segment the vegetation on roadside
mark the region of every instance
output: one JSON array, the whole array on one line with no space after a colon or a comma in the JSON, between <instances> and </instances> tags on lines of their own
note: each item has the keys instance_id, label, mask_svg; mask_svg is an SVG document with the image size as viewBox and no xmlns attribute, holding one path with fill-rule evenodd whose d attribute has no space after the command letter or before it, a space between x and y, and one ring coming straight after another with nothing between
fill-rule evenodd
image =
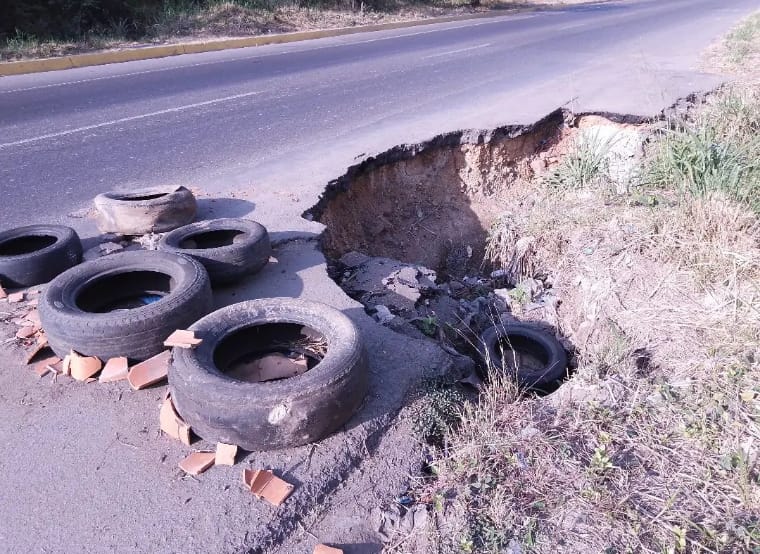
<instances>
[{"instance_id":1,"label":"vegetation on roadside","mask_svg":"<svg viewBox=\"0 0 760 554\"><path fill-rule=\"evenodd\" d=\"M490 230L490 256L509 268L517 241L531 239L521 268L551 273L555 294L562 299L558 329L572 339L580 355L573 377L548 398L525 398L509 383L491 383L476 403L464 404L455 427L448 430L431 463L434 477L419 478L415 497L429 500L435 528L425 537L408 537L409 551L449 553L612 553L760 552L760 160L760 99L756 73L747 70L740 80L715 92L685 117L653 126L648 150L628 187L609 188L604 142L582 141L540 181L513 186L514 203L504 206L506 215ZM735 37L744 31L728 36L726 53L734 51ZM760 46L758 34L743 52ZM529 197L531 210L520 208Z\"/></svg>"},{"instance_id":2,"label":"vegetation on roadside","mask_svg":"<svg viewBox=\"0 0 760 554\"><path fill-rule=\"evenodd\" d=\"M664 188L675 185L679 191L695 197L706 198L719 194L746 206L760 215L760 91L756 88L739 85L727 88L711 102L689 120L675 121L671 129L666 129L656 146L648 168L648 176L652 184Z\"/></svg>"},{"instance_id":3,"label":"vegetation on roadside","mask_svg":"<svg viewBox=\"0 0 760 554\"><path fill-rule=\"evenodd\" d=\"M0 60L58 56L100 49L214 37L246 36L270 33L353 26L471 12L494 8L505 9L559 3L560 0L248 0L35 0L29 1L11 0L0 19Z\"/></svg>"}]
</instances>

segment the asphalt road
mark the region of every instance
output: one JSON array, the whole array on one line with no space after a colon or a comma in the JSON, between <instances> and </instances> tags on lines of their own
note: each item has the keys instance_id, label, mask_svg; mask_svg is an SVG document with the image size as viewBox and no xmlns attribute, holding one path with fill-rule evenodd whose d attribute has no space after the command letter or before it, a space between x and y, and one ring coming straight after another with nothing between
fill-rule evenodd
<instances>
[{"instance_id":1,"label":"asphalt road","mask_svg":"<svg viewBox=\"0 0 760 554\"><path fill-rule=\"evenodd\" d=\"M248 187L259 192L259 203L277 200L276 193L315 198L326 179L337 176L355 157L457 128L526 120L563 104L578 109L653 113L680 95L713 82L695 70L700 51L758 5L756 0L632 0L326 39L4 78L0 78L0 219L4 228L24 223L59 220L85 206L98 191L163 183L188 183L217 193ZM283 220L275 206L268 210L273 225Z\"/></svg>"}]
</instances>

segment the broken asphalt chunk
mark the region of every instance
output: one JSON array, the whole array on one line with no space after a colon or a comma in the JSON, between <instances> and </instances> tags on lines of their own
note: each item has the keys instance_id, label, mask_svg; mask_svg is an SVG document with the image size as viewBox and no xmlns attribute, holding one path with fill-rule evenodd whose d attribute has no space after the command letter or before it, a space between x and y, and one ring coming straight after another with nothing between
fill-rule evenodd
<instances>
[{"instance_id":1,"label":"broken asphalt chunk","mask_svg":"<svg viewBox=\"0 0 760 554\"><path fill-rule=\"evenodd\" d=\"M196 476L210 468L214 464L215 458L215 453L213 452L199 451L201 452L194 452L189 455L179 463L179 467L188 474Z\"/></svg>"},{"instance_id":2,"label":"broken asphalt chunk","mask_svg":"<svg viewBox=\"0 0 760 554\"><path fill-rule=\"evenodd\" d=\"M169 347L188 348L192 348L198 345L202 342L202 339L196 338L193 331L183 330L175 330L164 342L164 346Z\"/></svg>"},{"instance_id":3,"label":"broken asphalt chunk","mask_svg":"<svg viewBox=\"0 0 760 554\"><path fill-rule=\"evenodd\" d=\"M176 411L169 395L167 395L162 405L160 412L160 427L163 432L187 445L191 444L191 427L185 423Z\"/></svg>"},{"instance_id":4,"label":"broken asphalt chunk","mask_svg":"<svg viewBox=\"0 0 760 554\"><path fill-rule=\"evenodd\" d=\"M168 374L168 368L171 357L171 352L166 350L132 367L128 375L128 380L131 387L135 390L139 390L160 382L166 379Z\"/></svg>"},{"instance_id":5,"label":"broken asphalt chunk","mask_svg":"<svg viewBox=\"0 0 760 554\"><path fill-rule=\"evenodd\" d=\"M104 383L117 381L125 379L128 377L129 369L127 357L118 357L116 358L110 358L106 363L99 377L99 382Z\"/></svg>"},{"instance_id":6,"label":"broken asphalt chunk","mask_svg":"<svg viewBox=\"0 0 760 554\"><path fill-rule=\"evenodd\" d=\"M287 482L274 475L272 471L266 470L250 470L246 469L243 474L244 482L247 488L258 498L263 498L275 506L281 505L294 490L294 485Z\"/></svg>"},{"instance_id":7,"label":"broken asphalt chunk","mask_svg":"<svg viewBox=\"0 0 760 554\"><path fill-rule=\"evenodd\" d=\"M79 381L86 381L91 378L101 370L103 364L99 358L83 356L72 350L69 355L69 370L72 377Z\"/></svg>"},{"instance_id":8,"label":"broken asphalt chunk","mask_svg":"<svg viewBox=\"0 0 760 554\"><path fill-rule=\"evenodd\" d=\"M216 449L216 456L215 465L227 465L231 466L235 464L235 460L239 446L235 445L222 443L218 443Z\"/></svg>"}]
</instances>

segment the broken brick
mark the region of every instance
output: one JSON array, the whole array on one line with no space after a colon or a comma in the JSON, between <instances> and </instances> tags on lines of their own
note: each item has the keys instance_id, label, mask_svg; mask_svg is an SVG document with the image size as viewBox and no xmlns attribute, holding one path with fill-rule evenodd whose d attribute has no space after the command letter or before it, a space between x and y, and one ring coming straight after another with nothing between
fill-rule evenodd
<instances>
[{"instance_id":1,"label":"broken brick","mask_svg":"<svg viewBox=\"0 0 760 554\"><path fill-rule=\"evenodd\" d=\"M28 352L24 362L28 365L44 350L48 348L48 343L46 335L43 333L39 334L36 341L32 348Z\"/></svg>"},{"instance_id":2,"label":"broken brick","mask_svg":"<svg viewBox=\"0 0 760 554\"><path fill-rule=\"evenodd\" d=\"M282 504L290 495L294 489L294 485L287 482L274 475L272 471L266 470L251 470L245 469L243 475L245 486L258 498L263 498L273 505L278 506Z\"/></svg>"},{"instance_id":3,"label":"broken brick","mask_svg":"<svg viewBox=\"0 0 760 554\"><path fill-rule=\"evenodd\" d=\"M23 301L24 297L24 293L22 292L17 292L11 294L7 296L7 299L9 303L17 303Z\"/></svg>"},{"instance_id":4,"label":"broken brick","mask_svg":"<svg viewBox=\"0 0 760 554\"><path fill-rule=\"evenodd\" d=\"M71 371L70 369L71 359L71 355L74 353L71 350L70 354L66 355L63 359L62 364L62 374L65 375L70 375Z\"/></svg>"},{"instance_id":5,"label":"broken brick","mask_svg":"<svg viewBox=\"0 0 760 554\"><path fill-rule=\"evenodd\" d=\"M33 324L41 327L41 323L38 311L37 309L33 309L27 314L24 317L25 320L32 323Z\"/></svg>"},{"instance_id":6,"label":"broken brick","mask_svg":"<svg viewBox=\"0 0 760 554\"><path fill-rule=\"evenodd\" d=\"M165 398L160 411L160 427L163 432L187 445L191 445L191 429L178 414L169 395L168 394Z\"/></svg>"},{"instance_id":7,"label":"broken brick","mask_svg":"<svg viewBox=\"0 0 760 554\"><path fill-rule=\"evenodd\" d=\"M216 456L215 465L227 465L231 466L235 464L235 460L238 449L237 445L222 443L218 443L216 449Z\"/></svg>"},{"instance_id":8,"label":"broken brick","mask_svg":"<svg viewBox=\"0 0 760 554\"><path fill-rule=\"evenodd\" d=\"M71 376L78 381L85 381L93 377L102 367L102 361L96 357L92 357L82 356L72 350L69 356L69 368Z\"/></svg>"},{"instance_id":9,"label":"broken brick","mask_svg":"<svg viewBox=\"0 0 760 554\"><path fill-rule=\"evenodd\" d=\"M99 377L99 382L104 383L117 381L127 379L129 370L128 361L126 357L117 357L115 358L110 358L106 363Z\"/></svg>"},{"instance_id":10,"label":"broken brick","mask_svg":"<svg viewBox=\"0 0 760 554\"><path fill-rule=\"evenodd\" d=\"M32 337L40 329L33 326L24 326L19 329L16 333L16 338L22 339L26 339Z\"/></svg>"},{"instance_id":11,"label":"broken brick","mask_svg":"<svg viewBox=\"0 0 760 554\"><path fill-rule=\"evenodd\" d=\"M308 370L307 360L304 355L292 359L280 353L271 353L245 363L237 364L232 370L227 372L228 375L237 379L252 382L262 382L293 377L302 374Z\"/></svg>"},{"instance_id":12,"label":"broken brick","mask_svg":"<svg viewBox=\"0 0 760 554\"><path fill-rule=\"evenodd\" d=\"M4 299L8 297L7 293L1 285L0 286L0 299Z\"/></svg>"},{"instance_id":13,"label":"broken brick","mask_svg":"<svg viewBox=\"0 0 760 554\"><path fill-rule=\"evenodd\" d=\"M33 367L33 369L38 376L38 377L42 377L51 371L55 372L52 366L62 361L59 357L54 355L37 362Z\"/></svg>"},{"instance_id":14,"label":"broken brick","mask_svg":"<svg viewBox=\"0 0 760 554\"><path fill-rule=\"evenodd\" d=\"M198 345L202 342L202 339L196 338L193 331L183 330L175 330L164 342L164 346L169 347L192 348Z\"/></svg>"},{"instance_id":15,"label":"broken brick","mask_svg":"<svg viewBox=\"0 0 760 554\"><path fill-rule=\"evenodd\" d=\"M179 463L179 466L182 470L191 475L199 475L214 465L215 457L215 452L199 451L201 452L194 452L189 455Z\"/></svg>"},{"instance_id":16,"label":"broken brick","mask_svg":"<svg viewBox=\"0 0 760 554\"><path fill-rule=\"evenodd\" d=\"M314 549L313 554L343 554L344 551L342 549L331 547L322 544L318 544Z\"/></svg>"},{"instance_id":17,"label":"broken brick","mask_svg":"<svg viewBox=\"0 0 760 554\"><path fill-rule=\"evenodd\" d=\"M166 379L168 375L168 368L171 357L171 352L167 350L132 367L128 375L128 380L131 387L135 390L139 390L147 387Z\"/></svg>"}]
</instances>

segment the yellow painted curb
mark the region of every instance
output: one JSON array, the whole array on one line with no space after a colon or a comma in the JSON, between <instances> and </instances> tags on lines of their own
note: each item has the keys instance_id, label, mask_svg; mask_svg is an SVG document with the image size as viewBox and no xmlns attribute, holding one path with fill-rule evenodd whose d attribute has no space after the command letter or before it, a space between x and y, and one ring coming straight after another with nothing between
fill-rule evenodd
<instances>
[{"instance_id":1,"label":"yellow painted curb","mask_svg":"<svg viewBox=\"0 0 760 554\"><path fill-rule=\"evenodd\" d=\"M264 45L285 43L383 30L390 30L418 26L475 19L496 17L516 13L511 10L504 10L458 16L447 16L422 20L375 24L371 25L312 31L306 31L231 39L213 40L203 42L153 46L103 52L73 55L60 57L0 63L0 76L6 76L50 71L166 57L184 54L197 53ZM534 11L530 9L520 11Z\"/></svg>"}]
</instances>

